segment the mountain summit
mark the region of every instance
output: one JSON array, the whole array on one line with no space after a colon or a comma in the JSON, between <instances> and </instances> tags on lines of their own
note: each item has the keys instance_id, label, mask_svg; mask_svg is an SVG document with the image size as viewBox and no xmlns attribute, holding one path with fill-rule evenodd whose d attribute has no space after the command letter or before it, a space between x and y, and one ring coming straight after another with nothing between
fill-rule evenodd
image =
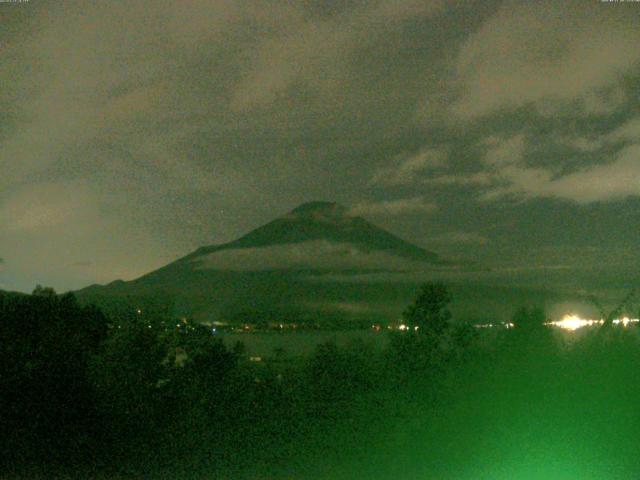
<instances>
[{"instance_id":1,"label":"mountain summit","mask_svg":"<svg viewBox=\"0 0 640 480\"><path fill-rule=\"evenodd\" d=\"M254 230L234 241L220 245L202 247L183 259L192 261L196 258L225 250L252 249L287 245L291 247L307 244L308 247L336 246L349 247L352 252L357 251L364 253L379 252L405 259L421 262L440 263L437 255L414 245L372 224L360 217L351 214L347 208L338 203L315 201L302 204L284 215Z\"/></svg>"}]
</instances>

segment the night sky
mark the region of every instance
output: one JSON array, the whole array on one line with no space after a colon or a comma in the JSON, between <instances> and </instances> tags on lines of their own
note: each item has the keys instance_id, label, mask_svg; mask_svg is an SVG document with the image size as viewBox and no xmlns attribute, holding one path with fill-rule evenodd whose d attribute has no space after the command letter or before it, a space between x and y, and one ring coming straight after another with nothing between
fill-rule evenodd
<instances>
[{"instance_id":1,"label":"night sky","mask_svg":"<svg viewBox=\"0 0 640 480\"><path fill-rule=\"evenodd\" d=\"M143 275L201 246L229 241L311 199L335 201L413 243L450 257L461 257L499 268L560 268L599 264L627 266L640 261L640 3L590 0L540 2L374 0L245 2L232 0L89 2L33 0L0 4L0 289L31 290L37 282L65 290Z\"/></svg>"}]
</instances>

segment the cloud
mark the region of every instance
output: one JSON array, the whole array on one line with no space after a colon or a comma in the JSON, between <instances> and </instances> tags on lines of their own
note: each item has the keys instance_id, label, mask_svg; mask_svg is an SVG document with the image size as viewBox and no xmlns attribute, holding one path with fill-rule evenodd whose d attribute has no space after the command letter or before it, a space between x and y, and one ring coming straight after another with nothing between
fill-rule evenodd
<instances>
[{"instance_id":1,"label":"cloud","mask_svg":"<svg viewBox=\"0 0 640 480\"><path fill-rule=\"evenodd\" d=\"M0 202L0 229L9 232L32 231L46 229L52 227L62 227L72 225L78 220L86 216L95 203L95 198L86 184L75 182L60 183L56 182L48 182L33 185L16 191Z\"/></svg>"},{"instance_id":2,"label":"cloud","mask_svg":"<svg viewBox=\"0 0 640 480\"><path fill-rule=\"evenodd\" d=\"M542 113L552 114L565 108L568 102L583 101L586 111L609 110L604 105L615 102L615 90L622 76L634 70L640 59L640 50L636 48L640 40L639 17L624 9L609 8L597 2L586 5L582 2L507 2L473 34L467 38L459 53L457 63L457 78L461 91L460 99L452 105L450 110L455 118L472 119L503 109L513 109L529 104L540 104Z\"/></svg>"},{"instance_id":3,"label":"cloud","mask_svg":"<svg viewBox=\"0 0 640 480\"><path fill-rule=\"evenodd\" d=\"M70 264L70 266L78 268L83 268L93 266L94 264L93 262L84 260L86 261L76 261Z\"/></svg>"},{"instance_id":4,"label":"cloud","mask_svg":"<svg viewBox=\"0 0 640 480\"><path fill-rule=\"evenodd\" d=\"M362 202L355 205L350 209L350 214L354 215L375 216L410 214L421 213L431 213L438 208L434 203L426 201L422 196L408 198L368 202Z\"/></svg>"},{"instance_id":5,"label":"cloud","mask_svg":"<svg viewBox=\"0 0 640 480\"><path fill-rule=\"evenodd\" d=\"M81 181L50 181L17 186L0 196L0 235L3 240L3 254L12 259L10 264L6 264L4 270L12 283L11 287L27 291L37 283L52 285L61 291L71 288L79 288L98 281L110 281L116 278L131 279L161 265L156 257L162 250L160 243L143 229L128 223L126 218L116 209L104 207L114 205L102 198L90 183ZM77 261L80 254L96 268L81 268Z\"/></svg>"},{"instance_id":6,"label":"cloud","mask_svg":"<svg viewBox=\"0 0 640 480\"><path fill-rule=\"evenodd\" d=\"M560 136L556 141L560 144L571 148L580 152L586 153L595 152L599 150L604 146L604 142L600 139L595 139L579 136Z\"/></svg>"},{"instance_id":7,"label":"cloud","mask_svg":"<svg viewBox=\"0 0 640 480\"><path fill-rule=\"evenodd\" d=\"M427 238L427 242L433 244L442 244L447 245L451 244L462 245L484 245L490 242L488 238L476 232L456 231L452 231Z\"/></svg>"},{"instance_id":8,"label":"cloud","mask_svg":"<svg viewBox=\"0 0 640 480\"><path fill-rule=\"evenodd\" d=\"M491 137L484 142L488 150L483 160L492 167L499 168L511 164L517 163L521 161L523 157L525 149L525 138L523 134L519 134L506 139L502 139L495 137Z\"/></svg>"},{"instance_id":9,"label":"cloud","mask_svg":"<svg viewBox=\"0 0 640 480\"><path fill-rule=\"evenodd\" d=\"M439 0L379 0L370 2L354 2L355 8L346 8L327 18L321 17L310 18L298 10L289 11L284 15L288 22L282 22L275 14L276 25L286 25L286 28L273 28L276 33L259 45L251 59L251 66L234 89L230 106L238 112L274 102L289 88L299 82L310 87L327 101L341 100L340 89L353 81L350 64L351 56L359 49L382 35L388 29L408 19L416 19L437 14L444 10L446 2Z\"/></svg>"},{"instance_id":10,"label":"cloud","mask_svg":"<svg viewBox=\"0 0 640 480\"><path fill-rule=\"evenodd\" d=\"M36 27L23 44L13 43L12 55L31 67L30 71L23 72L15 65L4 66L0 73L3 78L10 78L23 87L21 94L5 100L12 111L19 112L13 125L9 126L0 151L0 165L4 167L0 187L7 187L48 170L64 175L101 171L106 166L94 152L109 151L111 164L122 163L133 169L145 163L148 169L168 173L153 185L157 188L176 184L175 172L195 183L201 182L202 173L177 145L186 126L174 121L170 133L160 132L162 123L176 113L173 107L177 95L175 85L183 74L176 65L192 52L186 48L179 53L165 50L160 46L176 33L171 29L173 9L149 9L140 2L128 2L127 5L91 5L67 4L32 19ZM193 42L215 37L214 23L206 31L188 41ZM190 2L179 9L195 8L206 19L203 2ZM216 11L223 20L220 8L229 6L224 2L210 2L209 12ZM150 142L154 142L154 149L147 148Z\"/></svg>"},{"instance_id":11,"label":"cloud","mask_svg":"<svg viewBox=\"0 0 640 480\"><path fill-rule=\"evenodd\" d=\"M344 270L358 269L375 270L409 270L417 268L422 264L381 251L369 251L365 252L352 245L332 242L321 240L257 248L233 249L227 249L198 257L193 260L194 265L199 269L229 270L236 271L256 271L280 269L299 269Z\"/></svg>"},{"instance_id":12,"label":"cloud","mask_svg":"<svg viewBox=\"0 0 640 480\"><path fill-rule=\"evenodd\" d=\"M488 188L500 181L500 172L512 165L518 164L523 160L526 150L526 137L522 133L507 137L492 135L482 140L477 146L485 152L475 170L467 171L462 170L457 172L451 168L438 172L434 172L430 175L422 178L421 183L428 185L432 185L444 187Z\"/></svg>"},{"instance_id":13,"label":"cloud","mask_svg":"<svg viewBox=\"0 0 640 480\"><path fill-rule=\"evenodd\" d=\"M495 180L495 175L489 172L481 171L474 171L476 172L460 173L446 174L425 178L422 182L427 185L462 187L483 187L490 186Z\"/></svg>"},{"instance_id":14,"label":"cloud","mask_svg":"<svg viewBox=\"0 0 640 480\"><path fill-rule=\"evenodd\" d=\"M353 0L334 2L240 2L232 0L188 0L164 3L132 0L125 2L39 2L39 8L3 9L3 59L0 65L0 236L6 264L2 275L26 290L39 281L63 290L119 277L132 278L200 246L226 242L297 204L319 198L350 204L359 212L389 221L399 220L409 238L426 238L437 221L444 231L477 227L460 225L462 208L468 221L488 206L477 197L504 201L505 194L529 198L562 195L563 177L583 179L595 167L630 170L616 151L640 143L640 132L633 119L617 126L636 106L638 16L635 5L590 3L580 11L573 2L447 2L439 0ZM557 121L563 110L582 116L574 122ZM584 198L611 198L591 185ZM79 257L95 263L90 269L71 266ZM519 109L517 123L498 114ZM612 189L625 192L631 190L620 177ZM419 221L431 212L429 225Z\"/></svg>"},{"instance_id":15,"label":"cloud","mask_svg":"<svg viewBox=\"0 0 640 480\"><path fill-rule=\"evenodd\" d=\"M401 186L416 183L420 177L431 170L441 168L446 166L447 152L443 149L427 147L411 155L400 155L393 158L390 165L377 170L370 181L374 185Z\"/></svg>"},{"instance_id":16,"label":"cloud","mask_svg":"<svg viewBox=\"0 0 640 480\"><path fill-rule=\"evenodd\" d=\"M620 110L628 99L624 90L619 84L618 86L589 92L583 95L581 107L586 115L610 115Z\"/></svg>"},{"instance_id":17,"label":"cloud","mask_svg":"<svg viewBox=\"0 0 640 480\"><path fill-rule=\"evenodd\" d=\"M608 142L625 142L640 143L640 117L634 117L618 127L608 134L605 137Z\"/></svg>"},{"instance_id":18,"label":"cloud","mask_svg":"<svg viewBox=\"0 0 640 480\"><path fill-rule=\"evenodd\" d=\"M385 23L385 14L394 23L429 10L428 2L390 1L361 4L358 10L372 22L358 25L358 13L338 10L333 19L312 13L303 3L273 2L268 5L221 0L191 0L163 5L134 0L121 4L84 4L73 2L27 10L24 21L3 8L3 23L11 33L3 42L3 60L0 64L0 208L0 236L17 278L45 275L73 279L59 287L80 286L66 251L72 248L97 261L94 281L112 276L131 277L149 268L169 251L180 253L196 244L217 241L216 235L233 236L254 220L256 204L269 212L271 199L288 195L270 187L282 187L295 162L299 163L296 184L306 173L314 183L318 177L291 153L291 131L301 131L300 122L292 122L283 131L272 127L271 119L238 114L229 101L255 78L255 96L284 91L299 78L310 82L317 72L327 71L344 54L342 39L351 39L349 50L359 47L352 34L366 39L368 31ZM289 77L273 86L260 81L280 69ZM306 112L307 102L288 104L285 113ZM269 59L272 53L283 62L272 71ZM322 54L328 39L334 40L330 54ZM334 68L336 77L347 78L340 71L350 63ZM227 211L232 208L245 209L243 215ZM306 163L319 163L315 153ZM297 71L304 63L314 68ZM271 47L282 48L281 57ZM112 246L104 245L112 235Z\"/></svg>"},{"instance_id":19,"label":"cloud","mask_svg":"<svg viewBox=\"0 0 640 480\"><path fill-rule=\"evenodd\" d=\"M578 135L551 134L546 137L548 145L568 147L575 151L576 159L571 165L561 161L541 163L539 158L532 156L536 147L523 133L505 137L493 135L477 143L484 152L474 170L436 175L424 180L428 184L445 186L472 187L479 191L481 200L495 201L508 196L527 198L561 198L584 204L599 201L621 200L627 197L640 195L640 144L628 143L637 139L640 133L636 119L632 119L608 134L600 137L590 138ZM613 158L593 157L593 154L624 140L628 144L617 149L612 151ZM581 159L580 155L585 155L585 160Z\"/></svg>"},{"instance_id":20,"label":"cloud","mask_svg":"<svg viewBox=\"0 0 640 480\"><path fill-rule=\"evenodd\" d=\"M485 193L484 199L492 199L509 194L517 194L529 197L551 197L567 199L580 203L589 203L597 201L606 201L623 199L629 196L640 196L640 145L630 145L619 151L611 162L589 166L580 170L560 176L554 176L548 169L514 165L509 166L500 171L500 176L504 184Z\"/></svg>"}]
</instances>

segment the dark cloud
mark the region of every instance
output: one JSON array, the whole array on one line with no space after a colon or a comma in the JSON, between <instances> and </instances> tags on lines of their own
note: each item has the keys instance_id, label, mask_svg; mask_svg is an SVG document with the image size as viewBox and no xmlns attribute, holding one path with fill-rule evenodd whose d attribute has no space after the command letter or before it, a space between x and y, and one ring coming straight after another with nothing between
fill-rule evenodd
<instances>
[{"instance_id":1,"label":"dark cloud","mask_svg":"<svg viewBox=\"0 0 640 480\"><path fill-rule=\"evenodd\" d=\"M12 287L29 291L36 282L51 284L60 290L139 275L201 245L227 241L307 200L336 200L414 242L490 259L535 246L536 230L581 241L586 227L571 220L580 217L598 232L607 220L582 214L595 204L606 204L609 214L620 219L638 193L640 55L637 48L640 18L633 2L458 2L402 0L255 3L217 0L152 3L135 0L126 3L36 2L1 4L3 61L0 65L0 240L11 265L4 264L1 280ZM91 262L91 268L74 268L78 255ZM623 249L624 240L615 236L608 241ZM549 232L550 217L555 223L563 232ZM632 213L628 225L638 224Z\"/></svg>"}]
</instances>

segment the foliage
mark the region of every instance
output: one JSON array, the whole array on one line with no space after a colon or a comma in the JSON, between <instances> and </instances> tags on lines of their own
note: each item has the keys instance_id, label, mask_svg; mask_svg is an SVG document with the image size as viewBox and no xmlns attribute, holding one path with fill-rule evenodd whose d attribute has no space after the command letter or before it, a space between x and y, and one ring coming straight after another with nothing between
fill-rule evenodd
<instances>
[{"instance_id":1,"label":"foliage","mask_svg":"<svg viewBox=\"0 0 640 480\"><path fill-rule=\"evenodd\" d=\"M80 306L72 295L60 295L41 287L32 295L0 295L0 437L2 478L336 478L330 467L353 462L362 478L397 478L400 467L397 460L413 450L434 469L454 458L445 454L455 440L456 450L474 452L483 441L496 442L494 436L486 437L487 425L499 436L504 429L508 441L521 433L515 426L522 422L522 440L537 434L541 445L554 441L545 427L558 424L565 429L591 427L595 422L574 422L575 408L582 418L594 418L592 411L598 412L605 432L611 417L619 429L634 433L635 368L640 357L636 327L606 329L606 334L585 334L569 348L542 326L545 316L542 308L520 308L512 318L517 328L491 332L451 322L447 309L450 298L445 286L425 285L406 316L424 329L394 332L383 350L359 340L343 346L333 342L323 343L307 358L296 358L280 352L253 362L241 344L227 345L208 329L146 310L106 318L98 309ZM532 415L553 416L551 422L528 422ZM633 442L616 443L630 459ZM625 406L617 412L611 397ZM388 472L378 470L387 461Z\"/></svg>"},{"instance_id":2,"label":"foliage","mask_svg":"<svg viewBox=\"0 0 640 480\"><path fill-rule=\"evenodd\" d=\"M538 329L543 327L546 320L546 315L544 309L538 306L532 307L523 306L518 308L512 317L512 322L517 329L526 330Z\"/></svg>"},{"instance_id":3,"label":"foliage","mask_svg":"<svg viewBox=\"0 0 640 480\"><path fill-rule=\"evenodd\" d=\"M403 314L405 322L411 329L418 326L418 331L425 335L429 335L440 336L446 332L450 325L451 314L447 307L452 300L452 296L445 284L438 282L428 282L422 286L413 304L408 307Z\"/></svg>"},{"instance_id":4,"label":"foliage","mask_svg":"<svg viewBox=\"0 0 640 480\"><path fill-rule=\"evenodd\" d=\"M364 391L371 387L377 377L373 368L375 364L370 361L374 355L370 347L360 341L352 343L347 349L340 349L334 342L329 342L318 345L314 354L310 359L308 367L309 382L314 391L316 398L326 401L333 401L348 398L357 392Z\"/></svg>"},{"instance_id":5,"label":"foliage","mask_svg":"<svg viewBox=\"0 0 640 480\"><path fill-rule=\"evenodd\" d=\"M72 294L59 296L51 289L37 288L32 296L20 295L14 296L0 295L0 410L3 414L0 421L0 442L2 450L28 458L46 457L63 461L89 447L94 431L94 397L88 377L88 367L91 356L107 336L107 322L105 317L93 307L81 307Z\"/></svg>"},{"instance_id":6,"label":"foliage","mask_svg":"<svg viewBox=\"0 0 640 480\"><path fill-rule=\"evenodd\" d=\"M625 311L629 312L633 311L632 303L636 297L636 293L635 289L631 289L621 301L617 303L615 307L609 310L605 309L601 302L597 298L595 295L591 295L590 299L601 315L601 317L604 321L604 325L608 326L612 325L614 319L621 317Z\"/></svg>"},{"instance_id":7,"label":"foliage","mask_svg":"<svg viewBox=\"0 0 640 480\"><path fill-rule=\"evenodd\" d=\"M453 350L467 347L472 340L462 330L450 329L443 336L437 319L449 318L440 306L448 304L447 295L438 297L444 302L437 304L423 296L415 311L425 315L425 334L404 335L398 344L393 338L387 351L380 351L360 340L343 347L332 343L321 344L309 359L296 359L277 352L257 363L250 360L242 344L227 345L207 328L190 324L186 319L176 320L149 306L106 317L96 308L80 306L72 295L59 296L51 289L38 287L32 295L0 296L0 407L11 414L0 416L0 447L16 455L4 458L6 466L40 465L50 478L53 464L71 477L83 476L78 469L98 465L112 477L128 478L148 474L150 468L163 469L198 461L206 471L220 478L243 478L243 473L266 465L290 468L291 457L311 460L316 452L328 453L336 444L347 444L355 431L367 432L379 427L381 413L392 417L404 407L396 402L398 388L419 403L437 392L437 379L456 364ZM402 384L397 382L397 366L408 365ZM316 445L303 456L298 446Z\"/></svg>"}]
</instances>

